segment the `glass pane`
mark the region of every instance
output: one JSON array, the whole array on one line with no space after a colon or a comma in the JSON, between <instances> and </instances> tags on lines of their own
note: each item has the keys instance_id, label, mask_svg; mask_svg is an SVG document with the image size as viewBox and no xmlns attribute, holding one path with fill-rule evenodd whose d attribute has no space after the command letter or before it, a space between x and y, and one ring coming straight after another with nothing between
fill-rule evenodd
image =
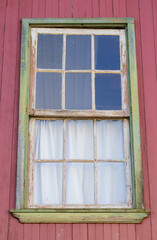
<instances>
[{"instance_id":1,"label":"glass pane","mask_svg":"<svg viewBox=\"0 0 157 240\"><path fill-rule=\"evenodd\" d=\"M111 120L100 120L102 121L97 121L97 125L96 123L97 129L97 157L98 161L100 158L101 160L108 159L117 160L124 159L124 150L123 131L123 121L119 120L115 121Z\"/></svg>"},{"instance_id":2,"label":"glass pane","mask_svg":"<svg viewBox=\"0 0 157 240\"><path fill-rule=\"evenodd\" d=\"M54 121L46 120L36 120L36 124L35 143L35 159L39 159L37 160L44 159L50 159L54 160L59 159L63 159L63 121L61 120Z\"/></svg>"},{"instance_id":3,"label":"glass pane","mask_svg":"<svg viewBox=\"0 0 157 240\"><path fill-rule=\"evenodd\" d=\"M89 73L68 73L66 74L65 87L65 108L68 109L79 109L77 110L83 109L81 110L88 109L92 109L92 98L91 79L91 74Z\"/></svg>"},{"instance_id":4,"label":"glass pane","mask_svg":"<svg viewBox=\"0 0 157 240\"><path fill-rule=\"evenodd\" d=\"M35 170L34 189L34 204L39 204L43 205L48 204L62 204L62 163L35 163Z\"/></svg>"},{"instance_id":5,"label":"glass pane","mask_svg":"<svg viewBox=\"0 0 157 240\"><path fill-rule=\"evenodd\" d=\"M66 69L70 70L81 69L79 70L87 69L91 69L91 36L87 35L67 35L66 42Z\"/></svg>"},{"instance_id":6,"label":"glass pane","mask_svg":"<svg viewBox=\"0 0 157 240\"><path fill-rule=\"evenodd\" d=\"M95 69L100 70L120 70L120 49L119 36L103 35L96 35L95 38Z\"/></svg>"},{"instance_id":7,"label":"glass pane","mask_svg":"<svg viewBox=\"0 0 157 240\"><path fill-rule=\"evenodd\" d=\"M121 75L119 74L95 74L95 100L96 110L120 110L122 109L121 98Z\"/></svg>"},{"instance_id":8,"label":"glass pane","mask_svg":"<svg viewBox=\"0 0 157 240\"><path fill-rule=\"evenodd\" d=\"M39 34L38 36L37 55L37 68L54 69L61 69L62 67L62 57L63 39L63 35L57 35L43 34Z\"/></svg>"},{"instance_id":9,"label":"glass pane","mask_svg":"<svg viewBox=\"0 0 157 240\"><path fill-rule=\"evenodd\" d=\"M62 77L61 73L50 73L38 72L36 76L36 109L61 109L61 99L62 81Z\"/></svg>"},{"instance_id":10,"label":"glass pane","mask_svg":"<svg viewBox=\"0 0 157 240\"><path fill-rule=\"evenodd\" d=\"M125 167L125 163L111 163L107 162L103 163L102 162L97 164L98 170L98 204L125 204L126 202L126 182Z\"/></svg>"},{"instance_id":11,"label":"glass pane","mask_svg":"<svg viewBox=\"0 0 157 240\"><path fill-rule=\"evenodd\" d=\"M92 163L67 163L66 166L66 204L94 204L94 164Z\"/></svg>"},{"instance_id":12,"label":"glass pane","mask_svg":"<svg viewBox=\"0 0 157 240\"><path fill-rule=\"evenodd\" d=\"M69 120L68 122L67 120L66 133L66 158L69 159L84 159L88 160L93 159L93 121L91 120Z\"/></svg>"}]
</instances>

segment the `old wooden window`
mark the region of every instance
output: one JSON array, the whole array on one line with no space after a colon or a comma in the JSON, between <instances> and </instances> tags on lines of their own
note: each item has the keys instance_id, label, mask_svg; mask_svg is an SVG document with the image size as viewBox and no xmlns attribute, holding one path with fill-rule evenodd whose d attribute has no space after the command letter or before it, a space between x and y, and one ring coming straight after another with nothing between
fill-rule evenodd
<instances>
[{"instance_id":1,"label":"old wooden window","mask_svg":"<svg viewBox=\"0 0 157 240\"><path fill-rule=\"evenodd\" d=\"M80 20L74 20L75 25L70 25L68 20L52 20L54 24L45 21L46 26L30 20L24 20L23 35L23 43L26 36L28 51L22 55L22 64L28 69L21 68L21 79L26 78L24 89L21 82L21 90L24 95L25 101L21 100L21 108L26 106L26 111L23 116L23 127L25 124L25 133L19 125L19 158L25 157L18 166L17 191L17 201L16 206L17 210L13 211L14 215L20 217L21 221L27 222L24 216L29 215L30 222L110 222L126 221L126 212L132 213L127 222L138 222L148 214L143 210L142 191L142 177L140 149L139 123L138 110L135 105L136 120L130 109L137 100L137 81L133 76L131 68L136 73L135 56L132 60L131 53L135 54L134 41L127 49L127 39L135 36L128 35L129 23L132 19L119 19L116 24L106 24L110 19L90 20L83 24ZM24 144L25 152L21 149L21 136ZM37 215L42 213L43 218L39 220ZM115 218L116 213L121 214L119 218ZM19 171L22 166L24 174ZM137 208L140 208L137 218ZM74 213L75 218L69 214ZM136 171L137 166L141 168ZM130 32L134 33L130 27ZM30 64L26 61L30 59ZM137 181L140 176L140 182ZM50 214L48 218L47 212Z\"/></svg>"}]
</instances>

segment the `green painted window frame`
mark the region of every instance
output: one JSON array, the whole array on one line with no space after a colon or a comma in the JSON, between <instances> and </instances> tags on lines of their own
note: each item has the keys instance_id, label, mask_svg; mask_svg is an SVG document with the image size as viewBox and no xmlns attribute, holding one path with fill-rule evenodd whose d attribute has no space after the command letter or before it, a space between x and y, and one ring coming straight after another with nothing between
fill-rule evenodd
<instances>
[{"instance_id":1,"label":"green painted window frame","mask_svg":"<svg viewBox=\"0 0 157 240\"><path fill-rule=\"evenodd\" d=\"M25 223L103 223L139 223L149 215L149 210L144 210L143 183L142 164L141 151L140 126L138 96L138 86L137 75L136 56L135 39L134 22L134 18L101 18L85 19L69 18L63 19L52 18L48 19L22 19L22 34L21 57L20 86L19 124L18 131L18 148L17 171L16 198L16 208L10 211L14 217L18 218L20 222ZM133 205L133 209L28 209L27 204L27 193L28 185L27 181L28 165L29 126L29 90L30 68L30 33L32 27L55 28L91 28L104 29L108 28L119 29L125 29L127 46L127 60L128 78L129 98L130 120L131 153L132 177Z\"/></svg>"}]
</instances>

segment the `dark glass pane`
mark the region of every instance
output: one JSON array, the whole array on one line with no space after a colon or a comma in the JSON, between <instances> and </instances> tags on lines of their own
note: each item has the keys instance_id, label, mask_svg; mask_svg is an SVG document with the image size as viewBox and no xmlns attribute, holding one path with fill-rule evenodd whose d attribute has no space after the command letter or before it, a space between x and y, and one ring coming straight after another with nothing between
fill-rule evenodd
<instances>
[{"instance_id":1,"label":"dark glass pane","mask_svg":"<svg viewBox=\"0 0 157 240\"><path fill-rule=\"evenodd\" d=\"M121 110L122 106L121 105L121 75L119 74L95 74L95 101L96 109L99 110Z\"/></svg>"},{"instance_id":2,"label":"dark glass pane","mask_svg":"<svg viewBox=\"0 0 157 240\"><path fill-rule=\"evenodd\" d=\"M62 78L61 73L50 73L38 72L36 78L36 109L61 109L61 86Z\"/></svg>"},{"instance_id":3,"label":"dark glass pane","mask_svg":"<svg viewBox=\"0 0 157 240\"><path fill-rule=\"evenodd\" d=\"M91 69L91 36L85 35L68 35L66 39L66 69L74 70L77 69L83 70L84 69Z\"/></svg>"},{"instance_id":4,"label":"dark glass pane","mask_svg":"<svg viewBox=\"0 0 157 240\"><path fill-rule=\"evenodd\" d=\"M39 34L38 37L37 56L37 66L38 68L55 69L61 69L62 67L62 56L63 40L63 36L61 35Z\"/></svg>"},{"instance_id":5,"label":"dark glass pane","mask_svg":"<svg viewBox=\"0 0 157 240\"><path fill-rule=\"evenodd\" d=\"M65 85L65 108L68 109L91 109L92 107L92 99L91 80L91 74L89 73L68 73L66 74Z\"/></svg>"},{"instance_id":6,"label":"dark glass pane","mask_svg":"<svg viewBox=\"0 0 157 240\"><path fill-rule=\"evenodd\" d=\"M119 70L120 68L120 51L119 40L119 36L101 35L96 35L95 38L95 69L102 70Z\"/></svg>"}]
</instances>

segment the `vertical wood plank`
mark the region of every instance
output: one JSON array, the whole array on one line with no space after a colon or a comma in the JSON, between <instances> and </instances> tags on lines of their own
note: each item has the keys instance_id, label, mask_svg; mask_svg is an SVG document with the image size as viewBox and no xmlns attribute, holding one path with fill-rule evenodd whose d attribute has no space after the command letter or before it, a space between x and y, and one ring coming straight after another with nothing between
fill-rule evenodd
<instances>
[{"instance_id":1,"label":"vertical wood plank","mask_svg":"<svg viewBox=\"0 0 157 240\"><path fill-rule=\"evenodd\" d=\"M48 231L47 236L47 240L55 240L56 238L56 228L55 224L48 224L47 229L47 233Z\"/></svg>"},{"instance_id":2,"label":"vertical wood plank","mask_svg":"<svg viewBox=\"0 0 157 240\"><path fill-rule=\"evenodd\" d=\"M96 238L96 224L88 224L88 235L87 233L88 237L88 240L95 240Z\"/></svg>"},{"instance_id":3,"label":"vertical wood plank","mask_svg":"<svg viewBox=\"0 0 157 240\"><path fill-rule=\"evenodd\" d=\"M58 18L59 17L58 13L59 15L59 1L57 0L52 0L52 4L51 15L52 18Z\"/></svg>"},{"instance_id":4,"label":"vertical wood plank","mask_svg":"<svg viewBox=\"0 0 157 240\"><path fill-rule=\"evenodd\" d=\"M103 240L104 238L104 225L102 224L96 224L96 238L94 239L99 240Z\"/></svg>"},{"instance_id":5,"label":"vertical wood plank","mask_svg":"<svg viewBox=\"0 0 157 240\"><path fill-rule=\"evenodd\" d=\"M14 230L17 231L17 236L22 239L22 233L23 229L17 228L17 222L14 218L13 222L9 213L10 183L11 169L12 153L13 129L14 107L14 99L15 95L14 94L16 82L16 60L18 24L18 0L9 0L4 8L1 9L5 12L6 12L5 25L5 31L2 35L2 44L4 36L4 49L2 45L2 50L1 55L4 50L4 54L2 59L3 59L3 65L1 65L2 82L1 87L1 108L0 131L0 160L1 158L0 165L0 185L1 183L0 194L1 198L0 205L1 216L0 223L0 233L1 239L6 239L11 237L10 230L9 228L11 223L14 222ZM2 23L1 27L4 26L4 22L3 18L5 15L2 14ZM4 28L1 28L1 31L4 31Z\"/></svg>"},{"instance_id":6,"label":"vertical wood plank","mask_svg":"<svg viewBox=\"0 0 157 240\"><path fill-rule=\"evenodd\" d=\"M126 17L126 0L119 0L119 6L120 12L119 13L119 17Z\"/></svg>"},{"instance_id":7,"label":"vertical wood plank","mask_svg":"<svg viewBox=\"0 0 157 240\"><path fill-rule=\"evenodd\" d=\"M73 239L72 232L72 224L56 224L56 240L71 240Z\"/></svg>"},{"instance_id":8,"label":"vertical wood plank","mask_svg":"<svg viewBox=\"0 0 157 240\"><path fill-rule=\"evenodd\" d=\"M120 11L119 0L113 0L113 17L119 17L120 15Z\"/></svg>"},{"instance_id":9,"label":"vertical wood plank","mask_svg":"<svg viewBox=\"0 0 157 240\"><path fill-rule=\"evenodd\" d=\"M157 163L154 156L156 155L156 150L157 134L154 134L154 130L156 129L156 120L157 112L156 103L155 98L156 100L157 82L156 77L155 48L154 41L153 22L152 9L152 5L151 1L145 0L145 4L140 0L140 13L141 33L142 39L141 37L142 55L143 72L144 90L145 101L146 121L147 144L148 160L148 166L147 164L148 170L150 195L150 206L153 210L151 216L151 226L147 225L145 232L147 236L149 231L148 239L155 239L157 235L157 227L156 229L157 221L156 217L157 213L156 201L157 203L156 184L156 173ZM144 231L140 231L139 226L137 229L137 237L144 236ZM147 218L146 223L149 224L149 220ZM152 231L152 236L150 235ZM151 60L151 65L150 63Z\"/></svg>"},{"instance_id":10,"label":"vertical wood plank","mask_svg":"<svg viewBox=\"0 0 157 240\"><path fill-rule=\"evenodd\" d=\"M111 224L104 224L104 240L111 240Z\"/></svg>"},{"instance_id":11,"label":"vertical wood plank","mask_svg":"<svg viewBox=\"0 0 157 240\"><path fill-rule=\"evenodd\" d=\"M147 142L147 134L148 128L144 128L147 126L145 117L146 117L145 113L148 114L145 112L146 106L146 91L149 91L149 86L145 92L144 89L145 81L144 77L145 73L143 72L145 71L143 63L144 59L148 59L148 56L144 56L143 53L143 47L142 43L144 35L142 33L142 25L145 29L144 31L146 35L147 33L147 28L148 26L143 26L143 23L148 20L145 20L146 16L145 14L141 15L140 6L143 6L142 1L139 6L137 1L133 1L130 5L128 1L127 3L128 9L128 14L129 14L135 17L136 42L137 50L137 63L138 71L139 93L139 97L141 100L140 102L141 130L142 154L143 162L143 166L144 186L144 190L145 208L149 208L150 204L149 203L149 182L148 167L147 148L146 150ZM151 239L151 227L150 218L143 222L142 232L140 226L136 226L136 238L143 238ZM151 32L152 30L152 26L150 26L149 27ZM145 222L146 226L144 228L144 224ZM144 13L146 10L147 12L146 7ZM148 17L151 18L151 16ZM148 62L147 63L149 66Z\"/></svg>"},{"instance_id":12,"label":"vertical wood plank","mask_svg":"<svg viewBox=\"0 0 157 240\"><path fill-rule=\"evenodd\" d=\"M113 15L113 6L112 1L108 0L100 0L100 17L112 17Z\"/></svg>"},{"instance_id":13,"label":"vertical wood plank","mask_svg":"<svg viewBox=\"0 0 157 240\"><path fill-rule=\"evenodd\" d=\"M40 224L40 228L39 233L40 235L39 236L40 238L38 239L43 240L47 240L48 238L48 231L47 230L48 224Z\"/></svg>"},{"instance_id":14,"label":"vertical wood plank","mask_svg":"<svg viewBox=\"0 0 157 240\"><path fill-rule=\"evenodd\" d=\"M154 39L155 52L155 56L156 70L156 79L157 77L157 33L156 29L157 15L157 2L156 0L152 0L152 9L153 21L153 25Z\"/></svg>"},{"instance_id":15,"label":"vertical wood plank","mask_svg":"<svg viewBox=\"0 0 157 240\"><path fill-rule=\"evenodd\" d=\"M19 224L18 220L12 217L10 220L9 225L8 234L7 238L3 239L6 240L23 240L23 225L21 224Z\"/></svg>"},{"instance_id":16,"label":"vertical wood plank","mask_svg":"<svg viewBox=\"0 0 157 240\"><path fill-rule=\"evenodd\" d=\"M127 232L128 234L127 229L127 224L120 224L120 239L124 239L127 240L127 234L128 236Z\"/></svg>"},{"instance_id":17,"label":"vertical wood plank","mask_svg":"<svg viewBox=\"0 0 157 240\"><path fill-rule=\"evenodd\" d=\"M39 6L38 0L32 0L32 4L33 2L32 7L32 17L35 18L39 17L38 12L38 4Z\"/></svg>"},{"instance_id":18,"label":"vertical wood plank","mask_svg":"<svg viewBox=\"0 0 157 240\"><path fill-rule=\"evenodd\" d=\"M92 18L93 15L92 10L92 0L86 0L86 11L85 16L88 18Z\"/></svg>"},{"instance_id":19,"label":"vertical wood plank","mask_svg":"<svg viewBox=\"0 0 157 240\"><path fill-rule=\"evenodd\" d=\"M38 16L37 12L38 10L38 6L35 10L34 12L33 7L33 6L37 6L37 1L29 0L30 1L24 0L20 0L20 19L25 18L37 17ZM24 240L38 240L40 239L39 228L39 224L24 224ZM21 25L20 27L20 32L21 30ZM21 38L20 36L20 40L21 42ZM19 71L20 73L20 69L19 67ZM21 37L21 34L20 35Z\"/></svg>"},{"instance_id":20,"label":"vertical wood plank","mask_svg":"<svg viewBox=\"0 0 157 240\"><path fill-rule=\"evenodd\" d=\"M0 37L1 35L0 40L0 97L1 95L1 91L2 75L3 60L4 52L4 39L5 29L6 13L6 6L7 0L3 0L5 1L0 1Z\"/></svg>"},{"instance_id":21,"label":"vertical wood plank","mask_svg":"<svg viewBox=\"0 0 157 240\"><path fill-rule=\"evenodd\" d=\"M82 240L87 240L87 235L88 237L87 230L87 224L73 224L73 240L80 240L84 239Z\"/></svg>"},{"instance_id":22,"label":"vertical wood plank","mask_svg":"<svg viewBox=\"0 0 157 240\"><path fill-rule=\"evenodd\" d=\"M139 4L137 0L133 0L132 2L128 1L127 2L127 16L130 17L134 17L135 19L135 26L136 46L137 66L138 77L139 93L139 98L140 114L141 134L141 143L142 151L143 167L144 187L144 191L145 207L149 209L149 181L148 177L147 160L147 152L146 147L147 143L146 138L146 130L145 113L144 84L143 80L142 63L142 56L141 41L142 35L141 37L140 20L140 8ZM139 229L136 230L135 225L128 225L128 240L137 238L136 233L138 234ZM145 234L147 234L147 230L142 227L144 235ZM150 220L148 220L148 224L150 228ZM147 238L150 239L150 238L151 237Z\"/></svg>"},{"instance_id":23,"label":"vertical wood plank","mask_svg":"<svg viewBox=\"0 0 157 240\"><path fill-rule=\"evenodd\" d=\"M127 240L136 240L135 226L134 224L128 224L127 234L128 232Z\"/></svg>"},{"instance_id":24,"label":"vertical wood plank","mask_svg":"<svg viewBox=\"0 0 157 240\"><path fill-rule=\"evenodd\" d=\"M92 1L93 5L92 6L93 18L97 18L100 17L100 7L99 0L96 0Z\"/></svg>"},{"instance_id":25,"label":"vertical wood plank","mask_svg":"<svg viewBox=\"0 0 157 240\"><path fill-rule=\"evenodd\" d=\"M157 135L153 133L156 126L156 115L157 117L156 100L155 102L157 87L156 74L155 49L154 40L153 23L152 6L151 1L146 0L144 6L140 0L140 13L141 33L142 39L141 37L142 55L143 73L144 91L145 101L146 123L147 145L148 161L148 165L143 167L148 167L149 186L150 192L149 194L150 206L153 210L151 216L151 222L150 235L153 234L149 238L155 239L157 235L157 227L156 229L157 221L156 217L157 213L157 194L155 194L156 190L156 183L155 185L156 177L156 173L157 163L154 157L156 154L156 147ZM143 232L140 233L143 235ZM144 185L146 184L144 181Z\"/></svg>"},{"instance_id":26,"label":"vertical wood plank","mask_svg":"<svg viewBox=\"0 0 157 240\"><path fill-rule=\"evenodd\" d=\"M40 239L39 228L39 224L24 224L24 236L23 240L38 240Z\"/></svg>"},{"instance_id":27,"label":"vertical wood plank","mask_svg":"<svg viewBox=\"0 0 157 240\"><path fill-rule=\"evenodd\" d=\"M111 224L112 234L112 238L110 239L115 240L120 240L120 235L119 228L119 224Z\"/></svg>"},{"instance_id":28,"label":"vertical wood plank","mask_svg":"<svg viewBox=\"0 0 157 240\"><path fill-rule=\"evenodd\" d=\"M85 16L85 0L73 0L73 12L72 16L75 18L84 18Z\"/></svg>"},{"instance_id":29,"label":"vertical wood plank","mask_svg":"<svg viewBox=\"0 0 157 240\"><path fill-rule=\"evenodd\" d=\"M72 0L60 0L59 3L59 17L64 18L68 18L72 17Z\"/></svg>"}]
</instances>

